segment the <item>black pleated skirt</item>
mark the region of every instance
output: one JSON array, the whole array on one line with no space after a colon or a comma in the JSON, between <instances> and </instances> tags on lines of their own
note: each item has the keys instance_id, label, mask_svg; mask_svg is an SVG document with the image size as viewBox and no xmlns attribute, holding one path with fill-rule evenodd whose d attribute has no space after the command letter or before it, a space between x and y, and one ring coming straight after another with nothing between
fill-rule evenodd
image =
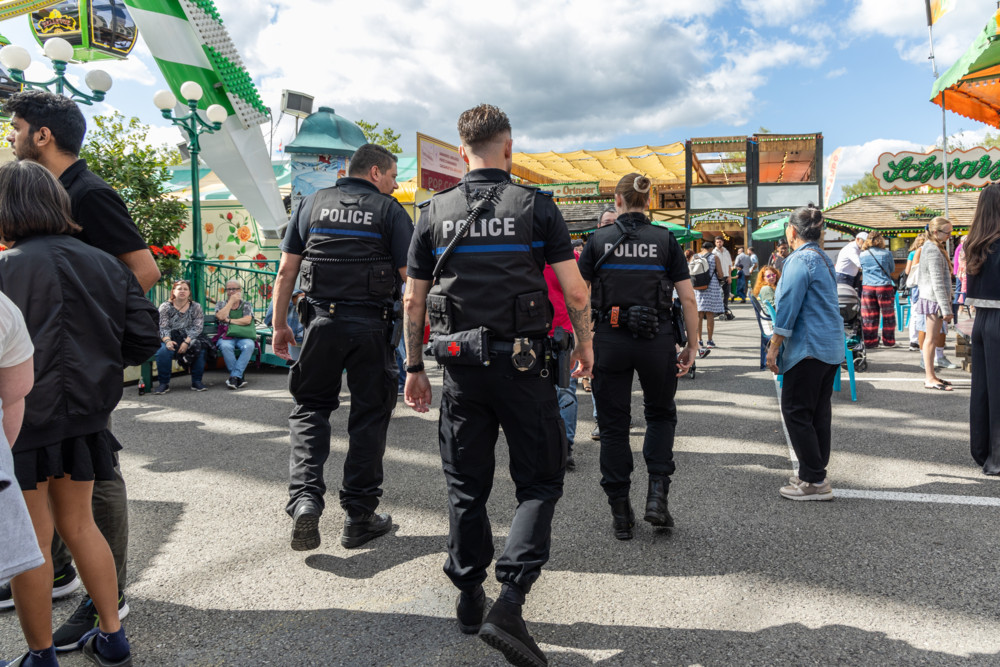
<instances>
[{"instance_id":1,"label":"black pleated skirt","mask_svg":"<svg viewBox=\"0 0 1000 667\"><path fill-rule=\"evenodd\" d=\"M62 478L68 475L73 481L107 481L115 478L114 469L115 462L114 453L122 447L108 429L94 433L70 438L50 445L14 453L15 475L22 490L35 490L38 484L46 481L50 478Z\"/></svg>"}]
</instances>

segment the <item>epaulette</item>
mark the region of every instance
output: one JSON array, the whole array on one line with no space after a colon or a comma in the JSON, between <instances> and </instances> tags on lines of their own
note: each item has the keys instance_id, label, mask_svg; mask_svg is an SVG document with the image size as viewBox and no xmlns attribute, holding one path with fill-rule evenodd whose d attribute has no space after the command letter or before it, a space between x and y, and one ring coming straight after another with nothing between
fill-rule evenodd
<instances>
[{"instance_id":1,"label":"epaulette","mask_svg":"<svg viewBox=\"0 0 1000 667\"><path fill-rule=\"evenodd\" d=\"M512 185L525 189L529 190L533 192L547 197L551 199L553 197L553 193L550 191L541 190L541 189L534 185L516 183L510 180L510 185Z\"/></svg>"},{"instance_id":2,"label":"epaulette","mask_svg":"<svg viewBox=\"0 0 1000 667\"><path fill-rule=\"evenodd\" d=\"M417 208L422 209L426 208L430 203L431 199L427 199L417 204Z\"/></svg>"}]
</instances>

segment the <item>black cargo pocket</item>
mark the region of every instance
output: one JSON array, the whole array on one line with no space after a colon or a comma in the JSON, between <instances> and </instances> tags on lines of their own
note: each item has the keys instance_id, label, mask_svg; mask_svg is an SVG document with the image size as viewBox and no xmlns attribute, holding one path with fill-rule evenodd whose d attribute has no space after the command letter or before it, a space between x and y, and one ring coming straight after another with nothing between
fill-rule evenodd
<instances>
[{"instance_id":1,"label":"black cargo pocket","mask_svg":"<svg viewBox=\"0 0 1000 667\"><path fill-rule=\"evenodd\" d=\"M539 290L517 296L515 300L515 333L519 335L542 334L548 332L552 324L552 312L550 303L544 291Z\"/></svg>"},{"instance_id":2,"label":"black cargo pocket","mask_svg":"<svg viewBox=\"0 0 1000 667\"><path fill-rule=\"evenodd\" d=\"M300 273L299 288L306 292L310 292L313 288L314 272L314 264L310 261L304 259L301 263Z\"/></svg>"},{"instance_id":3,"label":"black cargo pocket","mask_svg":"<svg viewBox=\"0 0 1000 667\"><path fill-rule=\"evenodd\" d=\"M369 294L380 299L390 297L392 294L394 285L393 272L390 264L374 264L369 271Z\"/></svg>"},{"instance_id":4,"label":"black cargo pocket","mask_svg":"<svg viewBox=\"0 0 1000 667\"><path fill-rule=\"evenodd\" d=\"M440 294L429 294L427 297L427 304L428 318L430 322L431 332L438 334L447 334L451 333L452 329L451 304L447 296Z\"/></svg>"},{"instance_id":5,"label":"black cargo pocket","mask_svg":"<svg viewBox=\"0 0 1000 667\"><path fill-rule=\"evenodd\" d=\"M671 309L673 304L673 291L674 287L672 281L668 279L660 279L657 296L657 309L661 311L666 311Z\"/></svg>"}]
</instances>

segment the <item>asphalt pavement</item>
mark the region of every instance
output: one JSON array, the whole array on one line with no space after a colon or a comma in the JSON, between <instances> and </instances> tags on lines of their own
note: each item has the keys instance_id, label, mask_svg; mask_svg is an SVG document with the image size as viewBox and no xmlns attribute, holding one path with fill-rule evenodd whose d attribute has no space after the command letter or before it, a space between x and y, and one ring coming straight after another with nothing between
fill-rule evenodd
<instances>
[{"instance_id":1,"label":"asphalt pavement","mask_svg":"<svg viewBox=\"0 0 1000 667\"><path fill-rule=\"evenodd\" d=\"M869 371L858 375L858 402L851 401L845 372L842 392L834 394L834 451L829 471L837 500L807 503L784 500L776 492L793 472L771 373L759 370L759 336L750 305L736 304L736 320L716 324L716 351L699 363L696 378L679 380L676 472L669 496L676 529L655 529L640 520L633 541L620 542L612 536L609 508L599 485L598 443L591 441L591 396L581 390L575 472L566 475L565 494L556 509L551 558L523 608L529 627L554 666L617 665L1000 664L1000 480L983 476L968 454L968 373L941 371L957 388L952 393L924 390L917 354L903 348L871 350ZM447 531L446 494L437 446L437 409L421 416L399 402L390 426L382 506L396 523L392 533L352 552L339 547L343 515L335 497L346 447L349 394L332 418L335 435L327 468L328 507L320 523L324 543L313 552L291 552L286 502L289 398L285 370L250 370L246 389L229 391L222 370L207 373L208 393L189 392L187 376L175 377L169 395L140 397L130 386L113 419L129 494L131 530L127 628L136 665L504 665L501 655L476 638L460 634L454 619L455 590L442 572ZM497 476L489 506L498 554L516 505L502 435L497 447ZM641 393L637 382L633 394L634 507L644 504L646 478L642 455ZM18 656L25 646L14 613L0 614L0 659ZM55 624L72 613L83 591L54 604ZM79 654L64 654L61 665L89 665ZM441 371L430 369L436 404L440 396ZM485 586L491 602L500 591L492 573Z\"/></svg>"}]
</instances>

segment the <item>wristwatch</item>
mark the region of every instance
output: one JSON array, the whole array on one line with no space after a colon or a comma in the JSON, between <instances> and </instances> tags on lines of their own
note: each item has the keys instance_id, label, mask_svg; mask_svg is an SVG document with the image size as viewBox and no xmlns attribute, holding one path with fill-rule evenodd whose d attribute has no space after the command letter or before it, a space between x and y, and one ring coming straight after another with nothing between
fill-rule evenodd
<instances>
[{"instance_id":1,"label":"wristwatch","mask_svg":"<svg viewBox=\"0 0 1000 667\"><path fill-rule=\"evenodd\" d=\"M420 364L405 367L405 372L409 374L410 373L417 373L425 371L425 366L423 362L418 363Z\"/></svg>"}]
</instances>

